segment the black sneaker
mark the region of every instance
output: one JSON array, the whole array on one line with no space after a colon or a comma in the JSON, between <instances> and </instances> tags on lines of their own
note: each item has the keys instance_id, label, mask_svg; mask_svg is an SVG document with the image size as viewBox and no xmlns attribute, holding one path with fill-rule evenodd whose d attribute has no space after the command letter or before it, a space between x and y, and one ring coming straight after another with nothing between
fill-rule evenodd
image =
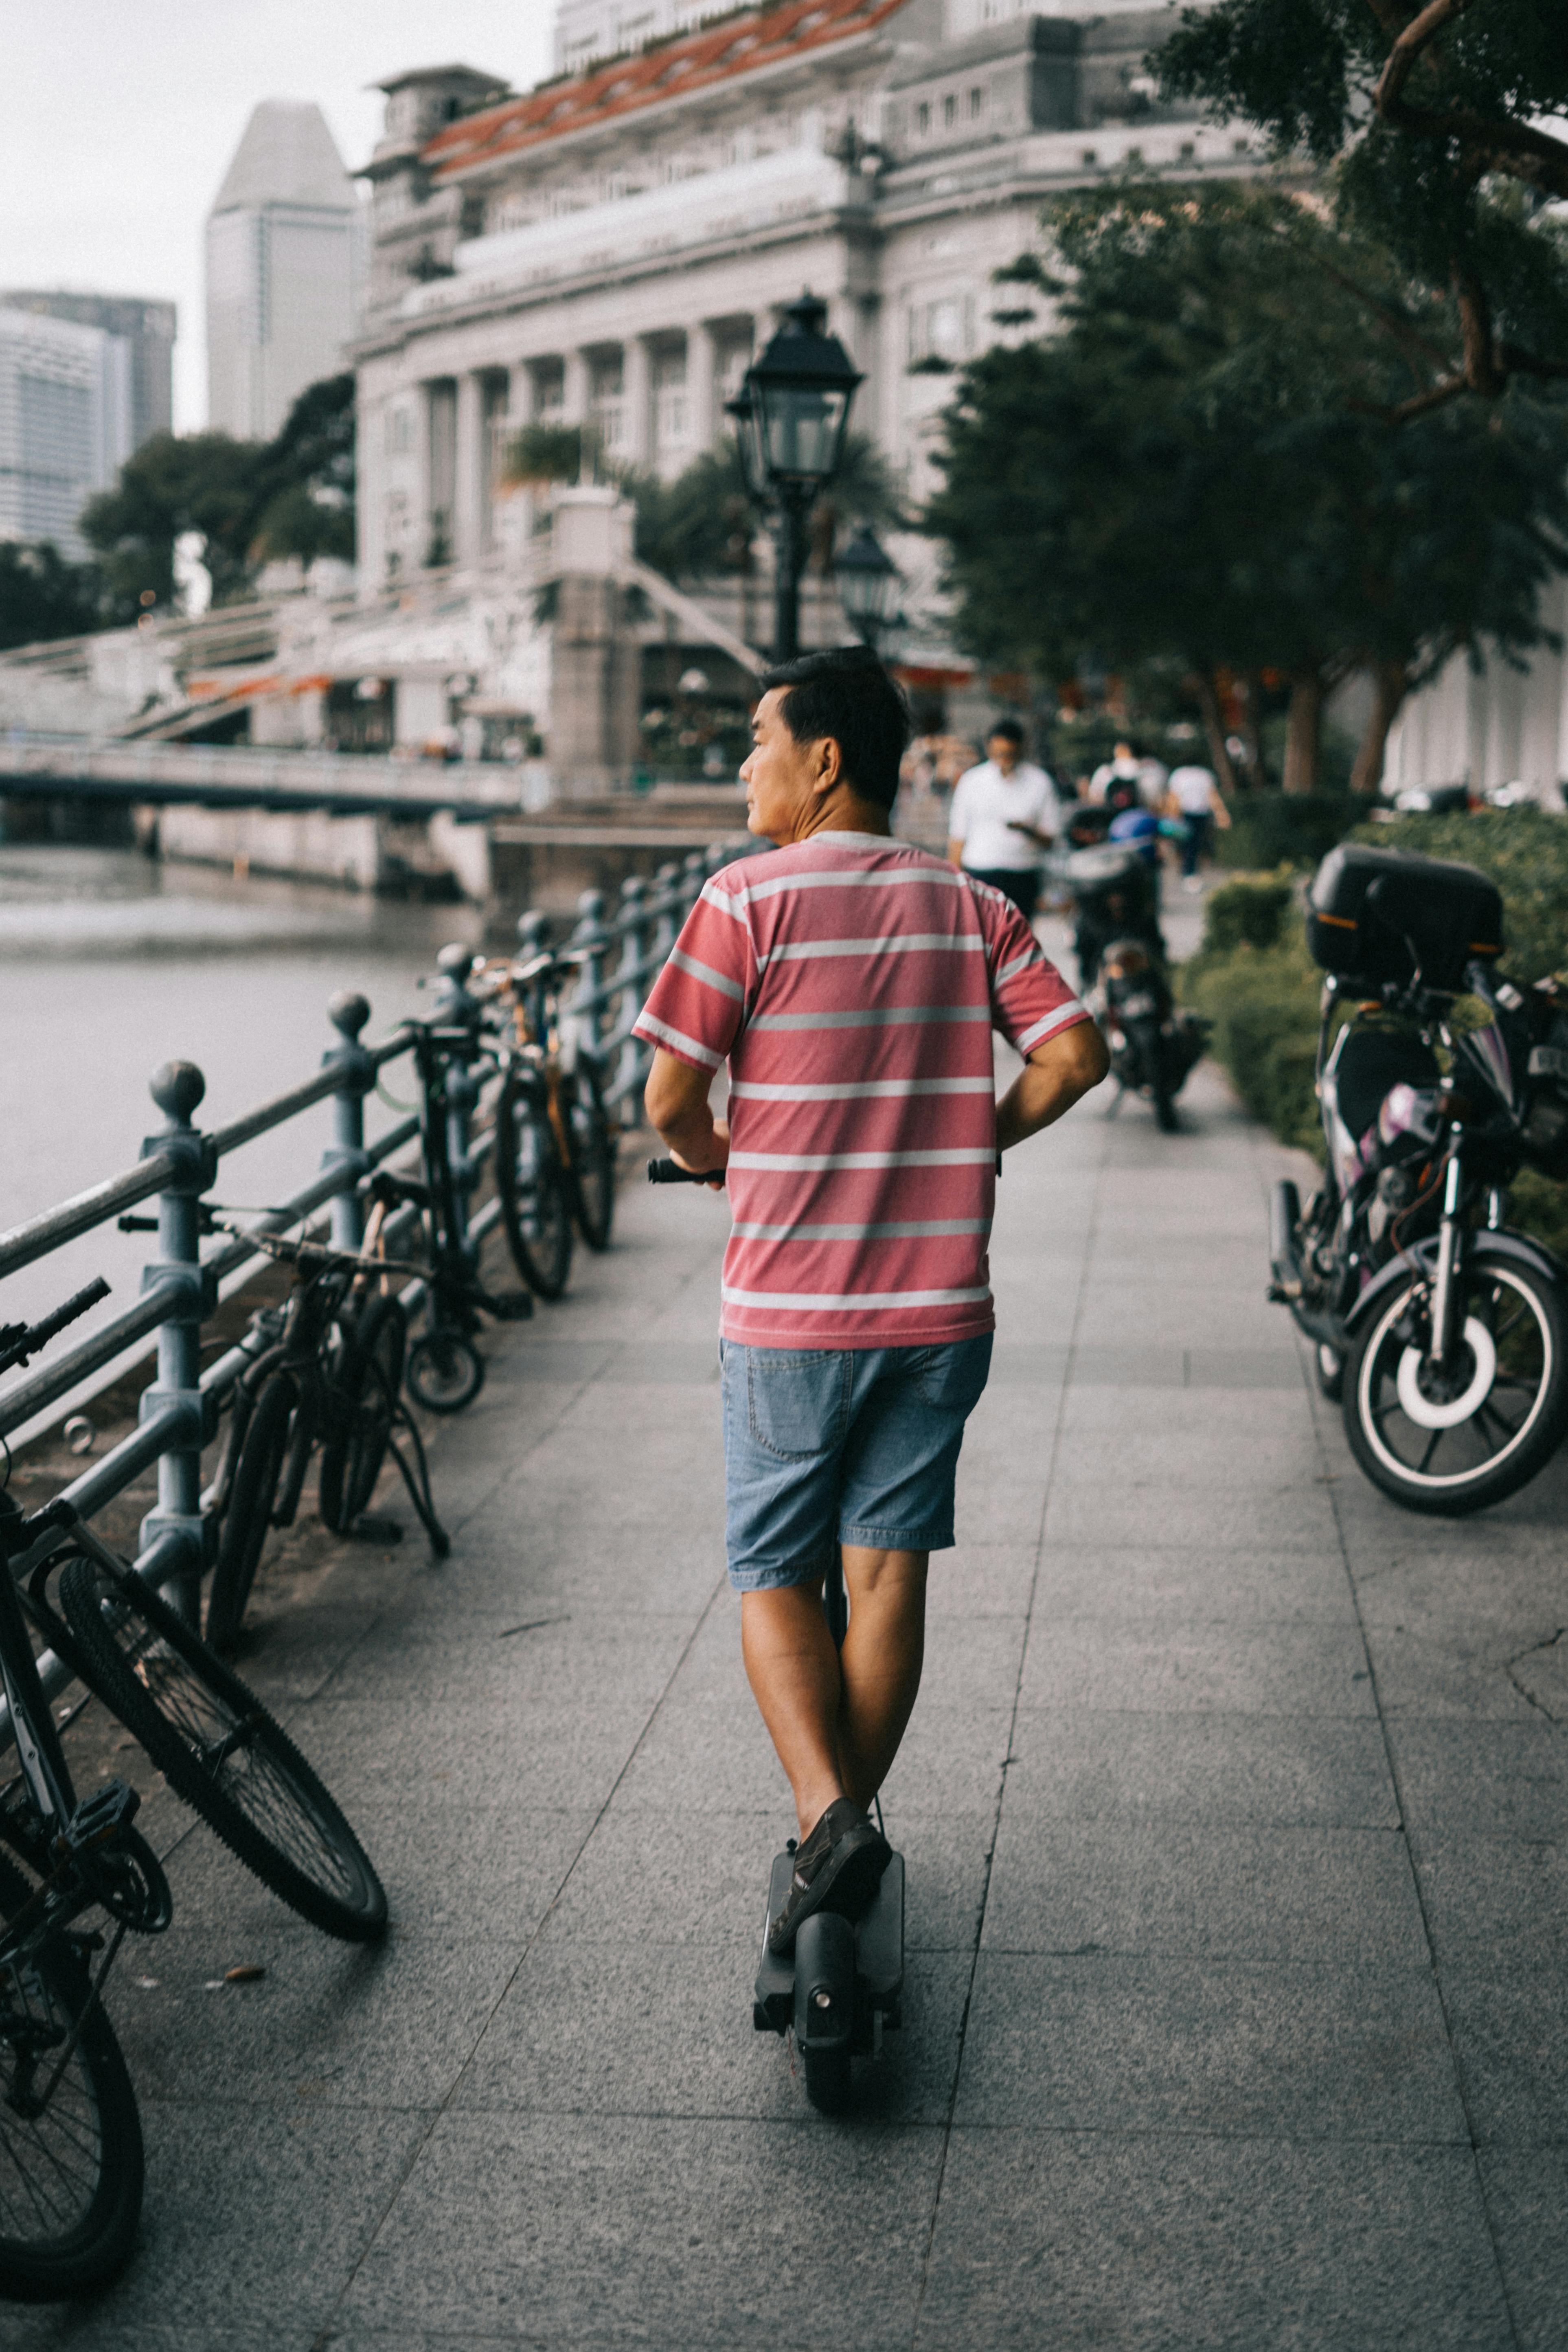
<instances>
[{"instance_id":1,"label":"black sneaker","mask_svg":"<svg viewBox=\"0 0 1568 2352\"><path fill-rule=\"evenodd\" d=\"M871 1904L891 1855L889 1844L862 1810L846 1798L832 1802L796 1850L788 1899L768 1927L767 1947L775 1955L788 1951L803 1921L816 1911L828 1910L853 1920L858 1918Z\"/></svg>"}]
</instances>

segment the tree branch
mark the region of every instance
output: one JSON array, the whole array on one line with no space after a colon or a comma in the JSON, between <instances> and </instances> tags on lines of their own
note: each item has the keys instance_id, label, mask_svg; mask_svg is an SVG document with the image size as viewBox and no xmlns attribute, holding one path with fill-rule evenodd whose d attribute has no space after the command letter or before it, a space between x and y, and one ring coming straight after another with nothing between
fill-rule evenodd
<instances>
[{"instance_id":1,"label":"tree branch","mask_svg":"<svg viewBox=\"0 0 1568 2352\"><path fill-rule=\"evenodd\" d=\"M1413 72L1437 37L1471 5L1471 0L1429 0L1429 4L1403 26L1394 39L1373 94L1374 110L1390 126L1428 137L1456 140L1468 148L1479 169L1495 169L1550 194L1568 197L1568 144L1524 123L1484 116L1464 107L1436 110L1414 106L1404 93ZM1374 0L1368 0L1386 31L1390 29L1387 12Z\"/></svg>"}]
</instances>

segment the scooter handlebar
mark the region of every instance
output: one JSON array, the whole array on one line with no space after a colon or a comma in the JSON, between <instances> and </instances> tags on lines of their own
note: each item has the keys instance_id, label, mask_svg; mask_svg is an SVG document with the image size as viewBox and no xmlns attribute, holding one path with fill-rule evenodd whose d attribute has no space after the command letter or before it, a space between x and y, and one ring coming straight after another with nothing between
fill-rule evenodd
<instances>
[{"instance_id":1,"label":"scooter handlebar","mask_svg":"<svg viewBox=\"0 0 1568 2352\"><path fill-rule=\"evenodd\" d=\"M650 1159L647 1164L647 1178L651 1184L684 1184L705 1185L716 1182L721 1187L724 1181L723 1171L692 1171L679 1165L672 1159Z\"/></svg>"}]
</instances>

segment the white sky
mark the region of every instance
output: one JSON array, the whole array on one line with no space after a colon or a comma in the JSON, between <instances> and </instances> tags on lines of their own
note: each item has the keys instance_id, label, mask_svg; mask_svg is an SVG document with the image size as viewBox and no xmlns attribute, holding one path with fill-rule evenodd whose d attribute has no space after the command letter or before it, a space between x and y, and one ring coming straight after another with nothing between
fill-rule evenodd
<instances>
[{"instance_id":1,"label":"white sky","mask_svg":"<svg viewBox=\"0 0 1568 2352\"><path fill-rule=\"evenodd\" d=\"M206 416L202 287L204 219L254 105L270 96L320 103L349 170L363 163L379 131L383 98L366 84L416 66L460 60L525 89L549 72L552 0L0 0L0 287L55 288L174 299L180 308L174 391L176 430L196 429Z\"/></svg>"}]
</instances>

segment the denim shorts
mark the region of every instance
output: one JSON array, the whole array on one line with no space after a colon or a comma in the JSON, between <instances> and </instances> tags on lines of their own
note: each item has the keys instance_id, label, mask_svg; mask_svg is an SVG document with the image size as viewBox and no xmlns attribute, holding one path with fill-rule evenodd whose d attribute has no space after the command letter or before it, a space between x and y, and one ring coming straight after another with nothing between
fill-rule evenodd
<instances>
[{"instance_id":1,"label":"denim shorts","mask_svg":"<svg viewBox=\"0 0 1568 2352\"><path fill-rule=\"evenodd\" d=\"M842 1350L801 1350L721 1342L727 1502L727 1552L731 1583L739 1591L791 1586L825 1572L839 1542L873 1549L931 1551L952 1546L955 1473L965 1422L984 1388L994 1343L990 1333L949 1344Z\"/></svg>"}]
</instances>

